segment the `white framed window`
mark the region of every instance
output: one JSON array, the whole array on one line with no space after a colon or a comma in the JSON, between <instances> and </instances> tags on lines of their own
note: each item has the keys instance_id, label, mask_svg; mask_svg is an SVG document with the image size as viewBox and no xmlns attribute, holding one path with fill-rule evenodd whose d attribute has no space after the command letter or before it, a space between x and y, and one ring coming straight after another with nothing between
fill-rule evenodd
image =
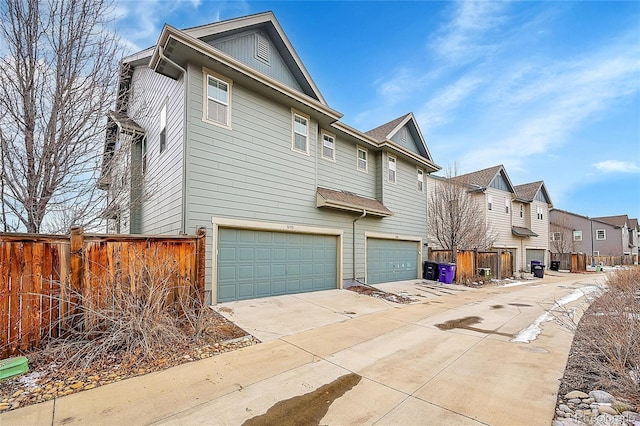
<instances>
[{"instance_id":1,"label":"white framed window","mask_svg":"<svg viewBox=\"0 0 640 426\"><path fill-rule=\"evenodd\" d=\"M600 256L599 251L593 251L593 256L599 256L599 254Z\"/></svg>"},{"instance_id":2,"label":"white framed window","mask_svg":"<svg viewBox=\"0 0 640 426\"><path fill-rule=\"evenodd\" d=\"M367 172L368 170L368 153L367 149L357 146L357 170L364 171L362 172Z\"/></svg>"},{"instance_id":3,"label":"white framed window","mask_svg":"<svg viewBox=\"0 0 640 426\"><path fill-rule=\"evenodd\" d=\"M323 131L322 134L322 158L329 159L327 160L335 161L335 136L331 134L327 133Z\"/></svg>"},{"instance_id":4,"label":"white framed window","mask_svg":"<svg viewBox=\"0 0 640 426\"><path fill-rule=\"evenodd\" d=\"M395 157L387 154L388 166L388 182L392 183L396 183L396 177L397 173L396 168L397 162Z\"/></svg>"},{"instance_id":5,"label":"white framed window","mask_svg":"<svg viewBox=\"0 0 640 426\"><path fill-rule=\"evenodd\" d=\"M487 199L488 210L492 210L492 197L493 196L489 195L488 194Z\"/></svg>"},{"instance_id":6,"label":"white framed window","mask_svg":"<svg viewBox=\"0 0 640 426\"><path fill-rule=\"evenodd\" d=\"M293 132L292 141L292 150L309 154L309 145L308 141L309 137L309 117L301 113L292 110L292 128Z\"/></svg>"},{"instance_id":7,"label":"white framed window","mask_svg":"<svg viewBox=\"0 0 640 426\"><path fill-rule=\"evenodd\" d=\"M537 219L543 220L543 209L541 207L537 207L536 209L537 213Z\"/></svg>"},{"instance_id":8,"label":"white framed window","mask_svg":"<svg viewBox=\"0 0 640 426\"><path fill-rule=\"evenodd\" d=\"M519 212L521 219L524 215L524 206L522 205L520 205L520 212Z\"/></svg>"},{"instance_id":9,"label":"white framed window","mask_svg":"<svg viewBox=\"0 0 640 426\"><path fill-rule=\"evenodd\" d=\"M562 240L560 232L551 232L550 235L550 241L560 241Z\"/></svg>"},{"instance_id":10,"label":"white framed window","mask_svg":"<svg viewBox=\"0 0 640 426\"><path fill-rule=\"evenodd\" d=\"M147 170L148 153L147 150L147 139L146 134L142 139L141 144L142 156L141 167L141 171L142 175L145 175Z\"/></svg>"},{"instance_id":11,"label":"white framed window","mask_svg":"<svg viewBox=\"0 0 640 426\"><path fill-rule=\"evenodd\" d=\"M596 240L606 240L606 230L604 229L597 229L596 232Z\"/></svg>"},{"instance_id":12,"label":"white framed window","mask_svg":"<svg viewBox=\"0 0 640 426\"><path fill-rule=\"evenodd\" d=\"M508 213L509 213L510 207L510 200L507 198L505 198L505 212Z\"/></svg>"},{"instance_id":13,"label":"white framed window","mask_svg":"<svg viewBox=\"0 0 640 426\"><path fill-rule=\"evenodd\" d=\"M422 169L418 168L417 169L417 188L418 192L423 193L424 191L424 173Z\"/></svg>"},{"instance_id":14,"label":"white framed window","mask_svg":"<svg viewBox=\"0 0 640 426\"><path fill-rule=\"evenodd\" d=\"M580 230L574 230L573 233L573 241L582 241L582 231Z\"/></svg>"},{"instance_id":15,"label":"white framed window","mask_svg":"<svg viewBox=\"0 0 640 426\"><path fill-rule=\"evenodd\" d=\"M203 120L214 124L229 128L231 125L231 101L232 81L225 78L209 70L203 69L203 73L205 82L205 87L203 115Z\"/></svg>"},{"instance_id":16,"label":"white framed window","mask_svg":"<svg viewBox=\"0 0 640 426\"><path fill-rule=\"evenodd\" d=\"M160 140L159 141L160 153L164 152L166 148L167 138L167 106L165 101L160 110L159 125L159 136Z\"/></svg>"}]
</instances>

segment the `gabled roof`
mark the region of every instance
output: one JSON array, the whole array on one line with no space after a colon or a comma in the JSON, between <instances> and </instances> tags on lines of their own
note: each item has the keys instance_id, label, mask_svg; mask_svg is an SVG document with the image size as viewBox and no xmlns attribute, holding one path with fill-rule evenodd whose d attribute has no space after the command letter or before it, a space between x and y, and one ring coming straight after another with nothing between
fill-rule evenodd
<instances>
[{"instance_id":1,"label":"gabled roof","mask_svg":"<svg viewBox=\"0 0 640 426\"><path fill-rule=\"evenodd\" d=\"M516 198L520 201L529 202L533 202L533 201L539 192L542 192L544 197L548 203L552 205L552 203L545 186L543 181L537 181L529 183L518 185L514 187L516 194Z\"/></svg>"},{"instance_id":2,"label":"gabled roof","mask_svg":"<svg viewBox=\"0 0 640 426\"><path fill-rule=\"evenodd\" d=\"M502 174L503 177L508 184L511 191L515 193L514 187L509 178L503 165L499 165L454 177L454 180L469 186L473 190L484 191L489 187L498 174Z\"/></svg>"},{"instance_id":3,"label":"gabled roof","mask_svg":"<svg viewBox=\"0 0 640 426\"><path fill-rule=\"evenodd\" d=\"M628 220L629 220L627 215L617 215L619 216L614 216L596 217L592 219L597 220L603 222L616 227L621 228L628 224Z\"/></svg>"},{"instance_id":4,"label":"gabled roof","mask_svg":"<svg viewBox=\"0 0 640 426\"><path fill-rule=\"evenodd\" d=\"M422 133L419 128L413 113L410 112L389 122L368 131L364 133L381 144L387 144L396 147L401 147L391 139L405 126L413 128L412 134L416 136L418 140L416 141L419 145L418 149L429 161L433 161Z\"/></svg>"},{"instance_id":5,"label":"gabled roof","mask_svg":"<svg viewBox=\"0 0 640 426\"><path fill-rule=\"evenodd\" d=\"M639 228L639 223L637 218L632 218L630 219L629 220L629 226L631 229L635 229L638 230Z\"/></svg>"}]
</instances>

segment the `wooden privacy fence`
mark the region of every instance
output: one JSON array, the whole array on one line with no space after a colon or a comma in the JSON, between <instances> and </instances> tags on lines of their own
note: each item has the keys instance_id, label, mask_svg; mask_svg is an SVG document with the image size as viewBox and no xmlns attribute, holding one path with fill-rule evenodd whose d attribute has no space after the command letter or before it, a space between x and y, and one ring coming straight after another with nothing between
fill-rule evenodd
<instances>
[{"instance_id":1,"label":"wooden privacy fence","mask_svg":"<svg viewBox=\"0 0 640 426\"><path fill-rule=\"evenodd\" d=\"M163 301L166 307L183 307L204 302L206 230L200 227L196 236L153 236L84 234L81 227L73 227L69 235L13 234L0 233L0 359L41 345L46 339L60 336L68 326L83 328L85 321L92 321L91 309L108 305L115 292L131 292L144 296L144 287L161 281L167 291ZM71 325L68 320L73 317L83 319Z\"/></svg>"},{"instance_id":2,"label":"wooden privacy fence","mask_svg":"<svg viewBox=\"0 0 640 426\"><path fill-rule=\"evenodd\" d=\"M456 273L455 282L462 282L471 281L479 275L477 271L481 268L491 268L491 273L493 278L503 278L513 276L513 264L512 255L509 251L495 252L475 251L467 250L461 251L457 251ZM438 263L450 263L452 259L452 254L450 250L430 250L429 255L429 260Z\"/></svg>"},{"instance_id":3,"label":"wooden privacy fence","mask_svg":"<svg viewBox=\"0 0 640 426\"><path fill-rule=\"evenodd\" d=\"M564 254L556 253L551 253L551 261L560 261L559 270L568 270L573 273L584 272L586 271L587 261L587 255L582 253L568 253Z\"/></svg>"},{"instance_id":4,"label":"wooden privacy fence","mask_svg":"<svg viewBox=\"0 0 640 426\"><path fill-rule=\"evenodd\" d=\"M633 265L638 260L632 255L623 255L621 256L593 256L593 260L595 265L611 266L624 265ZM590 265L592 260L589 255L588 261Z\"/></svg>"}]
</instances>

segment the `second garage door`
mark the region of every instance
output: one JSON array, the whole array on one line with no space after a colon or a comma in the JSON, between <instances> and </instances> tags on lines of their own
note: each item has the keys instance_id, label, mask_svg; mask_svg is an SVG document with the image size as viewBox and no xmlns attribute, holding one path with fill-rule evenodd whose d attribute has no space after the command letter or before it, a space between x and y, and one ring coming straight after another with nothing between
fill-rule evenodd
<instances>
[{"instance_id":1,"label":"second garage door","mask_svg":"<svg viewBox=\"0 0 640 426\"><path fill-rule=\"evenodd\" d=\"M418 242L414 241L403 241L387 239L371 238L367 238L367 283L372 284L394 281L398 281L414 279L418 278Z\"/></svg>"},{"instance_id":2,"label":"second garage door","mask_svg":"<svg viewBox=\"0 0 640 426\"><path fill-rule=\"evenodd\" d=\"M526 263L526 267L529 271L530 269L531 261L534 260L534 261L538 261L544 264L545 254L545 250L541 249L526 249L526 257L525 259Z\"/></svg>"},{"instance_id":3,"label":"second garage door","mask_svg":"<svg viewBox=\"0 0 640 426\"><path fill-rule=\"evenodd\" d=\"M217 283L217 301L221 302L337 288L337 236L249 230L226 228L219 228L218 233Z\"/></svg>"}]
</instances>

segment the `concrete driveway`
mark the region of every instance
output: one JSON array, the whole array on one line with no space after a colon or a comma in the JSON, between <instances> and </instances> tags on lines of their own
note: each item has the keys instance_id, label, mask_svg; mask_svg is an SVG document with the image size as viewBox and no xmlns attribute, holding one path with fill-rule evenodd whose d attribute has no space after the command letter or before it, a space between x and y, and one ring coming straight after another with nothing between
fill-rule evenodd
<instances>
[{"instance_id":1,"label":"concrete driveway","mask_svg":"<svg viewBox=\"0 0 640 426\"><path fill-rule=\"evenodd\" d=\"M307 397L321 398L321 414L315 413L316 423L334 425L357 424L452 424L550 424L553 416L557 390L573 335L553 321L542 322L541 317L551 307L560 312L581 304L579 289L588 289L604 276L556 274L522 285L476 289L414 281L386 284L379 287L415 295L418 303L401 305L342 290L219 304L216 309L265 342L259 345L103 387L1 415L0 424L62 424L79 423L102 424L238 424L278 410L291 415L311 405L300 403ZM346 377L351 383L332 397L332 390L344 383ZM512 342L518 336L523 342Z\"/></svg>"}]
</instances>

